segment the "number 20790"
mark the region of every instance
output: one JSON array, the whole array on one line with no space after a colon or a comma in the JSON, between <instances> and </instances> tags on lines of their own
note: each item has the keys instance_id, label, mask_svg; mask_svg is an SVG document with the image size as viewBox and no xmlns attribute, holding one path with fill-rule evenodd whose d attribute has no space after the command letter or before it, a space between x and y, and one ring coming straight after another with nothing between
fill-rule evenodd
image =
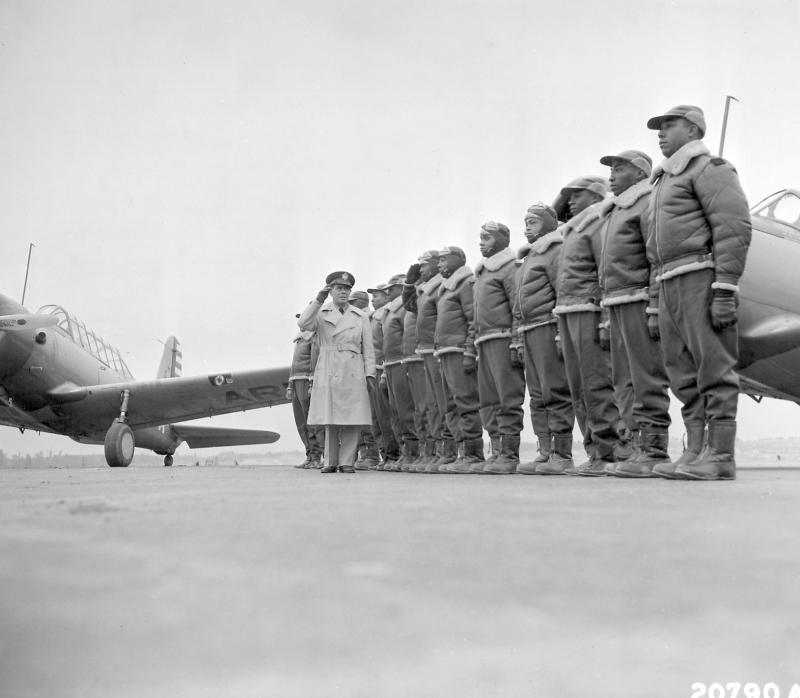
<instances>
[{"instance_id":1,"label":"number 20790","mask_svg":"<svg viewBox=\"0 0 800 698\"><path fill-rule=\"evenodd\" d=\"M787 693L782 693L780 688L777 684L770 682L765 684L732 682L707 684L700 682L693 682L691 686L690 698L800 698L800 684L794 683Z\"/></svg>"}]
</instances>

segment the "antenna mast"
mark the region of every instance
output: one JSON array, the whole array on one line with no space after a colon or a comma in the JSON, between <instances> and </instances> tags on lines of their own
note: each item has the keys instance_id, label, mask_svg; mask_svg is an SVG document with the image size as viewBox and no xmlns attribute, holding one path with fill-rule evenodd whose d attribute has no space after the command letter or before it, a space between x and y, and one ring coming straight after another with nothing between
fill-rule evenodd
<instances>
[{"instance_id":1,"label":"antenna mast","mask_svg":"<svg viewBox=\"0 0 800 698\"><path fill-rule=\"evenodd\" d=\"M35 246L31 241L29 247L24 285L22 294L21 305L24 305L27 286L29 270L30 266L32 250Z\"/></svg>"},{"instance_id":2,"label":"antenna mast","mask_svg":"<svg viewBox=\"0 0 800 698\"><path fill-rule=\"evenodd\" d=\"M727 95L726 98L724 112L720 142L718 156L722 158L723 152L726 133L730 102L732 100L739 102L739 100L731 95Z\"/></svg>"}]
</instances>

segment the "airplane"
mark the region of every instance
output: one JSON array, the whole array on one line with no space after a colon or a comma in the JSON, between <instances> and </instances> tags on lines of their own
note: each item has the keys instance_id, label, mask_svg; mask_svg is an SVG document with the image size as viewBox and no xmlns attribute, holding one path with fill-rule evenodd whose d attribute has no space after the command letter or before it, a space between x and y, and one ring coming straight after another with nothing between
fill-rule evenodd
<instances>
[{"instance_id":1,"label":"airplane","mask_svg":"<svg viewBox=\"0 0 800 698\"><path fill-rule=\"evenodd\" d=\"M759 402L764 397L783 399L800 404L800 285L797 280L800 263L800 189L784 189L767 197L751 208L753 235L744 272L740 280L739 335L739 361L737 369L740 379L740 391Z\"/></svg>"},{"instance_id":2,"label":"airplane","mask_svg":"<svg viewBox=\"0 0 800 698\"><path fill-rule=\"evenodd\" d=\"M187 377L181 376L181 354L178 341L170 336L165 345L155 380L136 381L118 351L61 306L47 304L33 314L16 301L0 293L0 425L64 435L80 443L103 445L109 467L128 467L138 446L164 456L164 466L172 466L174 452L184 441L192 448L272 443L280 437L273 431L185 425L180 422L290 402L285 397L291 367L283 367Z\"/></svg>"},{"instance_id":3,"label":"airplane","mask_svg":"<svg viewBox=\"0 0 800 698\"><path fill-rule=\"evenodd\" d=\"M740 379L740 391L759 402L765 397L787 400L800 404L800 285L797 281L797 274L800 269L800 190L788 188L778 191L751 207L752 237L744 272L739 282L739 360L736 368ZM559 194L552 204L560 220L569 220L568 196Z\"/></svg>"}]
</instances>

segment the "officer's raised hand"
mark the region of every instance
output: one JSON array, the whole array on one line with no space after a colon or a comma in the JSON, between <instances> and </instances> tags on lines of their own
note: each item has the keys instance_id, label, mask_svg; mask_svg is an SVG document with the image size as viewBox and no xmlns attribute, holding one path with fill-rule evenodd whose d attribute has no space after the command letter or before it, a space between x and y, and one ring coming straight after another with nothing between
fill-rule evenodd
<instances>
[{"instance_id":1,"label":"officer's raised hand","mask_svg":"<svg viewBox=\"0 0 800 698\"><path fill-rule=\"evenodd\" d=\"M328 296L330 291L330 287L326 285L326 286L321 289L318 293L316 297L317 302L323 304Z\"/></svg>"},{"instance_id":2,"label":"officer's raised hand","mask_svg":"<svg viewBox=\"0 0 800 698\"><path fill-rule=\"evenodd\" d=\"M711 322L714 330L719 331L732 326L736 324L738 319L737 314L738 299L735 292L731 290L718 288L712 290L712 299L710 309Z\"/></svg>"}]
</instances>

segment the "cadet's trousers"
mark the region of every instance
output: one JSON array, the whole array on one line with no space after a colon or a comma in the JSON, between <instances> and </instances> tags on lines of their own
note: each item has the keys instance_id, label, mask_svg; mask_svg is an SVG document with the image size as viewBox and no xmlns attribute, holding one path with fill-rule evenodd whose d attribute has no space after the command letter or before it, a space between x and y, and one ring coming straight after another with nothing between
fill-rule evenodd
<instances>
[{"instance_id":1,"label":"cadet's trousers","mask_svg":"<svg viewBox=\"0 0 800 698\"><path fill-rule=\"evenodd\" d=\"M736 419L738 403L739 381L734 369L738 360L738 331L735 325L718 332L713 329L710 319L711 287L714 277L714 270L708 269L688 273L661 281L659 312L660 343L670 387L682 404L682 415L685 423Z\"/></svg>"},{"instance_id":2,"label":"cadet's trousers","mask_svg":"<svg viewBox=\"0 0 800 698\"><path fill-rule=\"evenodd\" d=\"M370 396L373 414L373 433L383 453L384 458L398 459L399 455L399 448L392 424L392 411L389 403L388 390L388 385L380 380L383 369L376 369L375 391L370 391Z\"/></svg>"},{"instance_id":3,"label":"cadet's trousers","mask_svg":"<svg viewBox=\"0 0 800 698\"><path fill-rule=\"evenodd\" d=\"M629 366L620 334L614 331L612 326L610 333L611 372L614 392L614 397L620 416L621 424L634 432L638 427L634 416L634 389Z\"/></svg>"},{"instance_id":4,"label":"cadet's trousers","mask_svg":"<svg viewBox=\"0 0 800 698\"><path fill-rule=\"evenodd\" d=\"M320 426L306 424L310 407L310 381L306 379L293 379L292 384L293 395L292 402L293 413L298 433L304 445L307 458L318 456L323 453L324 431Z\"/></svg>"},{"instance_id":5,"label":"cadet's trousers","mask_svg":"<svg viewBox=\"0 0 800 698\"><path fill-rule=\"evenodd\" d=\"M636 429L649 428L666 429L670 426L668 382L659 343L651 338L648 330L646 313L647 301L608 306L611 328L612 374L616 391L630 382L633 388L633 400L632 411Z\"/></svg>"},{"instance_id":6,"label":"cadet's trousers","mask_svg":"<svg viewBox=\"0 0 800 698\"><path fill-rule=\"evenodd\" d=\"M448 352L439 356L446 391L453 400L457 417L457 428L453 435L457 441L469 441L483 438L483 428L479 412L479 400L476 373L469 374L464 371L463 362L463 354L459 352Z\"/></svg>"},{"instance_id":7,"label":"cadet's trousers","mask_svg":"<svg viewBox=\"0 0 800 698\"><path fill-rule=\"evenodd\" d=\"M584 445L591 459L614 460L614 447L619 443L617 429L619 414L614 399L611 377L609 353L602 350L598 342L598 331L599 313L590 311L559 314L559 331L561 338L565 369L577 420L584 436Z\"/></svg>"},{"instance_id":8,"label":"cadet's trousers","mask_svg":"<svg viewBox=\"0 0 800 698\"><path fill-rule=\"evenodd\" d=\"M478 388L480 404L480 413L484 427L490 436L503 435L519 435L523 427L523 405L525 394L525 381L523 368L512 366L510 356L511 338L496 338L477 343L478 363Z\"/></svg>"},{"instance_id":9,"label":"cadet's trousers","mask_svg":"<svg viewBox=\"0 0 800 698\"><path fill-rule=\"evenodd\" d=\"M525 377L530 395L531 418L534 431L538 438L546 438L551 434L571 434L574 426L574 409L563 361L559 358L555 342L557 327L556 323L550 323L525 331L522 335L524 346L525 368Z\"/></svg>"},{"instance_id":10,"label":"cadet's trousers","mask_svg":"<svg viewBox=\"0 0 800 698\"><path fill-rule=\"evenodd\" d=\"M389 365L384 364L384 371L387 378L390 404L397 414L398 424L398 430L394 433L398 443L404 446L417 440L414 424L414 405L411 393L405 364L397 363Z\"/></svg>"},{"instance_id":11,"label":"cadet's trousers","mask_svg":"<svg viewBox=\"0 0 800 698\"><path fill-rule=\"evenodd\" d=\"M405 362L409 387L413 405L413 412L414 430L418 441L424 442L428 435L427 412L427 387L424 364L421 358Z\"/></svg>"},{"instance_id":12,"label":"cadet's trousers","mask_svg":"<svg viewBox=\"0 0 800 698\"><path fill-rule=\"evenodd\" d=\"M445 391L445 386L439 359L431 353L422 353L428 389L428 402L429 428L430 434L437 440L451 440L458 427L454 401Z\"/></svg>"}]
</instances>

